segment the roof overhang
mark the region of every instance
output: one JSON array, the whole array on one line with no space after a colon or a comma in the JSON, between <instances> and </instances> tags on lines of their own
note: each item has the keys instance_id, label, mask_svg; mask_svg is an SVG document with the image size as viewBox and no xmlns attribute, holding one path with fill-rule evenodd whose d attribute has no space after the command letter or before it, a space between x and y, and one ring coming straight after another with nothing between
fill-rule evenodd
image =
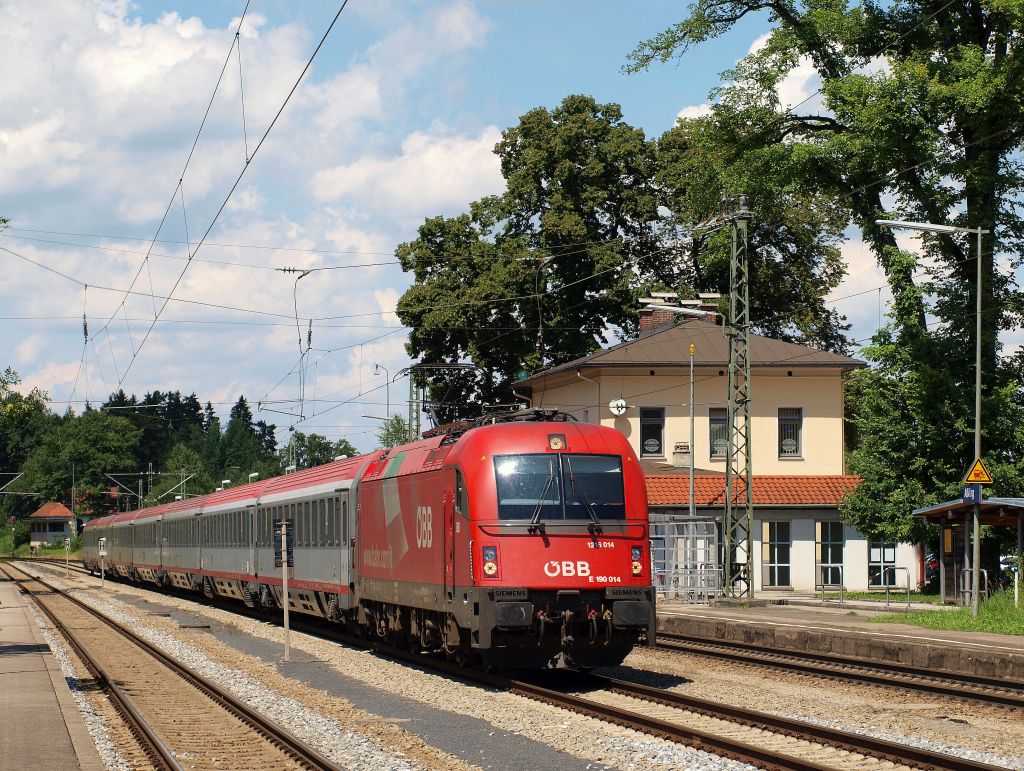
<instances>
[{"instance_id":1,"label":"roof overhang","mask_svg":"<svg viewBox=\"0 0 1024 771\"><path fill-rule=\"evenodd\" d=\"M994 497L983 499L980 504L982 524L1000 526L1015 525L1024 510L1024 498L1003 498ZM974 504L960 499L956 499L914 510L911 515L932 524L958 523L973 513Z\"/></svg>"}]
</instances>

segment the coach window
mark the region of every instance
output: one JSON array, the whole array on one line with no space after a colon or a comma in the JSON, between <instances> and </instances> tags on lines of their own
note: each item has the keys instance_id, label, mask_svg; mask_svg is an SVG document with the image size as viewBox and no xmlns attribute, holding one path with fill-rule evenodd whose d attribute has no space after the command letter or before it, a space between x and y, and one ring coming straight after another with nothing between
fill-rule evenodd
<instances>
[{"instance_id":1,"label":"coach window","mask_svg":"<svg viewBox=\"0 0 1024 771\"><path fill-rule=\"evenodd\" d=\"M314 546L320 547L324 545L326 541L326 529L323 515L324 503L322 500L315 500L311 502L312 512L312 519L314 523L314 536L312 544Z\"/></svg>"},{"instance_id":2,"label":"coach window","mask_svg":"<svg viewBox=\"0 0 1024 771\"><path fill-rule=\"evenodd\" d=\"M348 528L347 505L347 499L343 499L341 503L341 520L342 524L341 531L343 545L347 548L348 546Z\"/></svg>"},{"instance_id":3,"label":"coach window","mask_svg":"<svg viewBox=\"0 0 1024 771\"><path fill-rule=\"evenodd\" d=\"M328 534L328 538L327 545L332 546L337 546L337 536L338 530L337 513L336 498L332 497L325 501L326 509L325 521L327 522Z\"/></svg>"},{"instance_id":4,"label":"coach window","mask_svg":"<svg viewBox=\"0 0 1024 771\"><path fill-rule=\"evenodd\" d=\"M303 521L302 525L303 533L303 541L302 545L308 547L311 543L312 530L311 503L307 501L302 504L303 514Z\"/></svg>"},{"instance_id":5,"label":"coach window","mask_svg":"<svg viewBox=\"0 0 1024 771\"><path fill-rule=\"evenodd\" d=\"M641 407L640 412L640 457L664 457L664 437L665 409L660 407Z\"/></svg>"}]
</instances>

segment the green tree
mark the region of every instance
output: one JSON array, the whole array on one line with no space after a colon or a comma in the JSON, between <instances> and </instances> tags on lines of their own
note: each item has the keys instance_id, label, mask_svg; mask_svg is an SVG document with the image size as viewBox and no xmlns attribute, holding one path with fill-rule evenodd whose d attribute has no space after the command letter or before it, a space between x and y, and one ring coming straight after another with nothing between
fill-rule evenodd
<instances>
[{"instance_id":1,"label":"green tree","mask_svg":"<svg viewBox=\"0 0 1024 771\"><path fill-rule=\"evenodd\" d=\"M710 117L682 121L659 139L657 183L664 194L663 230L676 229L687 254L678 284L672 287L685 297L696 297L698 292L714 292L728 296L731 230L718 226L694 228L694 223L715 222L725 196L746 193L752 214L749 224L749 268L752 328L756 333L842 353L847 352L846 325L838 312L826 304L826 298L838 286L846 271L838 248L847 219L825 196L817 195L792 178L800 168L799 148L785 143L750 150L741 154L728 150L737 128Z\"/></svg>"},{"instance_id":2,"label":"green tree","mask_svg":"<svg viewBox=\"0 0 1024 771\"><path fill-rule=\"evenodd\" d=\"M260 466L263 459L263 445L254 426L252 413L244 396L241 396L232 408L227 426L220 443L220 461L218 468L222 470L235 469L246 474Z\"/></svg>"},{"instance_id":3,"label":"green tree","mask_svg":"<svg viewBox=\"0 0 1024 771\"><path fill-rule=\"evenodd\" d=\"M179 443L172 448L166 461L160 470L164 473L150 495L150 501L160 500L164 502L172 500L176 494L187 496L212 492L217 483L201 456L196 450L184 443Z\"/></svg>"},{"instance_id":4,"label":"green tree","mask_svg":"<svg viewBox=\"0 0 1024 771\"><path fill-rule=\"evenodd\" d=\"M383 423L382 428L378 436L378 440L381 448L387 449L409 442L409 430L407 421L398 413L396 413Z\"/></svg>"},{"instance_id":5,"label":"green tree","mask_svg":"<svg viewBox=\"0 0 1024 771\"><path fill-rule=\"evenodd\" d=\"M674 274L654 259L658 198L653 183L655 148L640 130L624 122L618 104L599 104L588 96L569 96L554 110L538 108L521 117L518 125L505 131L496 148L507 187L506 194L471 203L466 215L429 218L419 230L418 238L396 250L404 270L413 272L417 282L400 298L398 313L404 323L414 328L407 346L411 356L435 363L474 362L480 370L431 371L431 399L442 422L481 410L480 403L511 402L516 372L535 369L595 350L605 340L609 326L633 329L636 325L634 268L663 271L662 280L671 280Z\"/></svg>"},{"instance_id":6,"label":"green tree","mask_svg":"<svg viewBox=\"0 0 1024 771\"><path fill-rule=\"evenodd\" d=\"M416 281L399 301L398 316L412 328L407 349L412 357L431 363L476 365L470 368L427 371L431 401L440 422L478 415L488 405L513 403L516 376L588 354L608 342L611 329L625 338L637 333L637 297L652 289L675 289L686 295L728 289L728 237L722 231L693 235L694 224L718 212L720 195L746 186L760 195L752 242L757 250L753 273L757 301L752 319L758 331L842 351L844 345L842 320L822 302L843 276L836 243L842 224L833 211L786 180L788 159L779 154L760 161L776 175L754 190L765 169L743 167L734 157L718 152L715 139L701 124L671 132L655 143L624 121L618 104L600 104L587 96L569 96L554 110L538 108L522 116L495 147L507 185L506 193L471 203L465 215L427 218L414 241L399 246L397 256Z\"/></svg>"},{"instance_id":7,"label":"green tree","mask_svg":"<svg viewBox=\"0 0 1024 771\"><path fill-rule=\"evenodd\" d=\"M358 454L354 446L344 438L332 442L326 437L315 433L307 434L296 430L292 435L290 445L281 449L279 458L282 465L289 465L293 463L300 469L308 468L327 463L342 455L352 457Z\"/></svg>"},{"instance_id":8,"label":"green tree","mask_svg":"<svg viewBox=\"0 0 1024 771\"><path fill-rule=\"evenodd\" d=\"M103 513L110 505L106 473L132 467L142 431L136 428L129 419L94 410L64 420L47 434L23 465L25 488L38 494L34 506L50 501L61 501L70 507L72 483L76 489L75 511L79 514L86 512Z\"/></svg>"},{"instance_id":9,"label":"green tree","mask_svg":"<svg viewBox=\"0 0 1024 771\"><path fill-rule=\"evenodd\" d=\"M923 240L927 267L897 248L894 233L874 223L894 210L900 217L990 230L982 257L983 305L984 452L991 465L1009 469L999 493L1016 489L1022 444L1020 432L1009 429L1005 416L1019 417L1022 357L1000 357L998 331L1021 326L1022 299L1011 278L1018 258L999 271L995 254L1020 254L1023 237L1020 148L1024 139L1023 6L1018 2L984 2L973 6L899 1L894 3L786 2L779 0L696 0L685 20L638 46L629 67L636 70L684 55L690 48L721 36L746 16L764 12L774 26L766 44L727 73L711 115L703 119L722 155L743 166L780 153L786 164L761 168L768 174L785 174L795 187L861 231L886 276L894 298L890 325L865 352L875 366L853 378L850 406L855 442L850 467L866 479L847 503L848 516L867 533L910 534L910 510L919 504L952 494L972 455L976 245L972 236L940 236ZM822 80L820 94L795 106L781 105L778 86L799 66L813 66Z\"/></svg>"},{"instance_id":10,"label":"green tree","mask_svg":"<svg viewBox=\"0 0 1024 771\"><path fill-rule=\"evenodd\" d=\"M27 395L21 393L15 388L22 383L19 374L8 367L0 376L0 472L17 472L42 437L54 424L55 418L47 409L46 402L47 394L34 387Z\"/></svg>"}]
</instances>

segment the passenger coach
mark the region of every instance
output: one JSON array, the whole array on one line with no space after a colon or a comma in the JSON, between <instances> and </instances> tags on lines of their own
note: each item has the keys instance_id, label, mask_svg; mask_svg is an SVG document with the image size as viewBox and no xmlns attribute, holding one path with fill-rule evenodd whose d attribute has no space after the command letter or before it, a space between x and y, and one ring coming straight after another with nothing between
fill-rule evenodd
<instances>
[{"instance_id":1,"label":"passenger coach","mask_svg":"<svg viewBox=\"0 0 1024 771\"><path fill-rule=\"evenodd\" d=\"M425 650L442 650L461 659L479 655L495 666L544 666L558 662L584 667L619 663L638 641L654 639L654 598L651 582L646 496L641 469L624 436L609 428L574 422L560 413L533 411L489 418L456 432L187 500L95 520L86 526L84 564L99 571L98 539L106 538L105 570L128 579L237 599L252 607L279 608L283 605L281 570L274 567L274 523L285 519L293 534L294 566L289 574L289 609L349 625L353 630Z\"/></svg>"}]
</instances>

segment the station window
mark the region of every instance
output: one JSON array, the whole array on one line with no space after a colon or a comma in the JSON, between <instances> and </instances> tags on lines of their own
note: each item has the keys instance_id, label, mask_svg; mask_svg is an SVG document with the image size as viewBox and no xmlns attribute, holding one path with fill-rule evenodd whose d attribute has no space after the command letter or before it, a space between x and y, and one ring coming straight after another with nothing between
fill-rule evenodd
<instances>
[{"instance_id":1,"label":"station window","mask_svg":"<svg viewBox=\"0 0 1024 771\"><path fill-rule=\"evenodd\" d=\"M778 454L780 458L802 456L802 408L778 408Z\"/></svg>"},{"instance_id":2,"label":"station window","mask_svg":"<svg viewBox=\"0 0 1024 771\"><path fill-rule=\"evenodd\" d=\"M709 445L711 458L725 458L727 454L728 444L727 408L714 407L709 409Z\"/></svg>"},{"instance_id":3,"label":"station window","mask_svg":"<svg viewBox=\"0 0 1024 771\"><path fill-rule=\"evenodd\" d=\"M868 576L869 587L892 587L897 585L896 575L897 571L893 569L896 564L896 542L892 541L870 540L869 545Z\"/></svg>"},{"instance_id":4,"label":"station window","mask_svg":"<svg viewBox=\"0 0 1024 771\"><path fill-rule=\"evenodd\" d=\"M664 441L665 409L660 407L640 407L640 457L664 457Z\"/></svg>"},{"instance_id":5,"label":"station window","mask_svg":"<svg viewBox=\"0 0 1024 771\"><path fill-rule=\"evenodd\" d=\"M837 521L818 521L816 525L816 570L815 583L819 586L840 586L843 582L844 536L842 523Z\"/></svg>"},{"instance_id":6,"label":"station window","mask_svg":"<svg viewBox=\"0 0 1024 771\"><path fill-rule=\"evenodd\" d=\"M771 522L767 521L762 523L762 585L766 587L787 587L791 585L790 570L791 535L789 522Z\"/></svg>"}]
</instances>

